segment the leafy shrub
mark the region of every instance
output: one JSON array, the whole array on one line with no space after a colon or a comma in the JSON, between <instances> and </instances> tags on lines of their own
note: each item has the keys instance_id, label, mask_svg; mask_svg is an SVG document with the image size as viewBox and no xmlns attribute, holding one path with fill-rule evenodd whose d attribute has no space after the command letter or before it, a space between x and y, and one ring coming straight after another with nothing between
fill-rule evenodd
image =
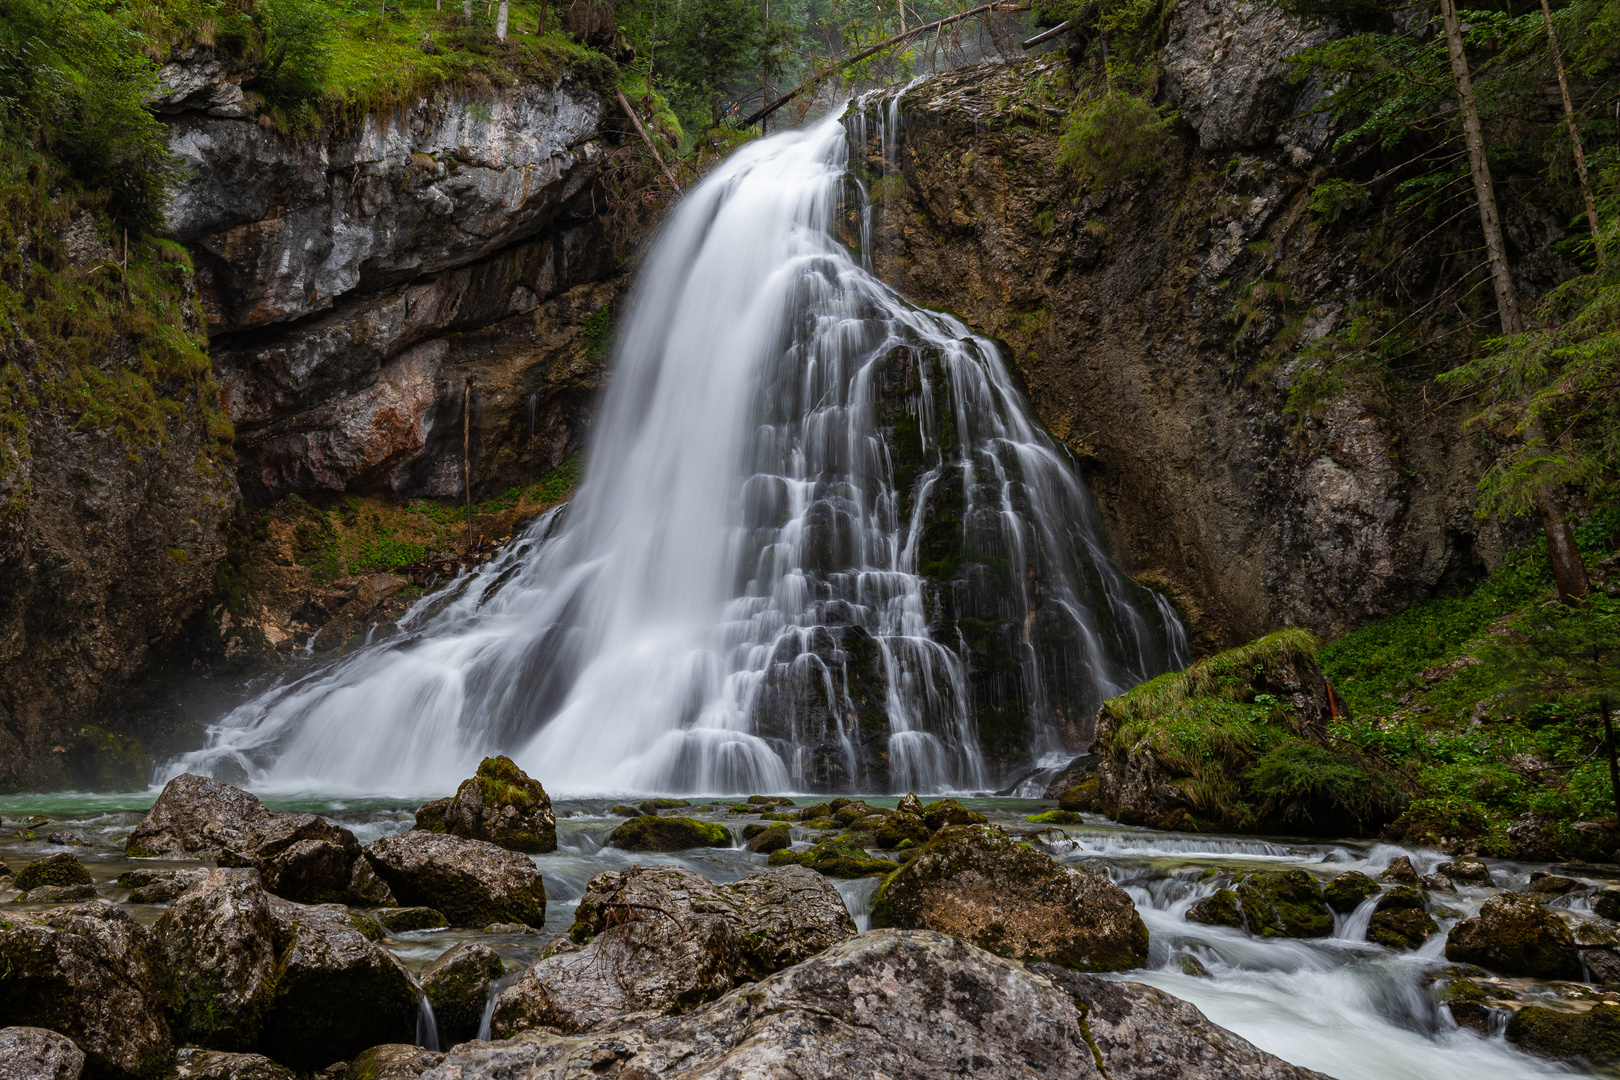
<instances>
[{"instance_id":1,"label":"leafy shrub","mask_svg":"<svg viewBox=\"0 0 1620 1080\"><path fill-rule=\"evenodd\" d=\"M1385 823L1405 802L1403 794L1383 772L1371 772L1319 745L1296 738L1287 739L1270 748L1244 775L1246 792L1259 803L1261 816L1319 830L1342 828L1345 832L1360 831L1364 825Z\"/></svg>"},{"instance_id":2,"label":"leafy shrub","mask_svg":"<svg viewBox=\"0 0 1620 1080\"><path fill-rule=\"evenodd\" d=\"M1174 117L1162 115L1146 97L1111 90L1099 98L1079 103L1065 120L1058 147L1059 161L1104 187L1160 167L1172 136L1171 127Z\"/></svg>"}]
</instances>

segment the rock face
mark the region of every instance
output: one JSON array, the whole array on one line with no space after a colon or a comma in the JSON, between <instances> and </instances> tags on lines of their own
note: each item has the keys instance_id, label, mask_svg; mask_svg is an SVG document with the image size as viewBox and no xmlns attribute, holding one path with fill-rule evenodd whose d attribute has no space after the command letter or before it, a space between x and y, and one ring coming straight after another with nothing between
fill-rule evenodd
<instances>
[{"instance_id":1,"label":"rock face","mask_svg":"<svg viewBox=\"0 0 1620 1080\"><path fill-rule=\"evenodd\" d=\"M1150 988L1055 972L1043 975L942 934L916 931L876 931L845 940L803 963L731 993L691 1013L647 1021L641 1018L583 1037L527 1032L509 1042L469 1045L450 1052L420 1075L426 1080L487 1080L518 1075L582 1078L600 1075L671 1078L881 1076L926 1080L972 1075L1011 1078L1064 1077L1079 1080L1156 1080L1170 1076L1201 1080L1248 1076L1295 1080L1320 1077L1282 1062L1208 1022L1194 1007Z\"/></svg>"},{"instance_id":2,"label":"rock face","mask_svg":"<svg viewBox=\"0 0 1620 1080\"><path fill-rule=\"evenodd\" d=\"M65 1036L46 1029L29 1027L7 1027L0 1030L0 1080L79 1080L85 1063L85 1055Z\"/></svg>"},{"instance_id":3,"label":"rock face","mask_svg":"<svg viewBox=\"0 0 1620 1080\"><path fill-rule=\"evenodd\" d=\"M954 935L1003 956L1030 961L1046 961L1081 970L1117 972L1146 963L1148 933L1129 896L1107 878L1068 866L981 827L964 835L933 840L887 880L872 901L873 926L936 930Z\"/></svg>"},{"instance_id":4,"label":"rock face","mask_svg":"<svg viewBox=\"0 0 1620 1080\"><path fill-rule=\"evenodd\" d=\"M504 963L496 952L485 945L464 941L453 947L422 971L420 985L432 1008L441 1046L465 1041L475 1036L479 1028L491 984L505 973Z\"/></svg>"},{"instance_id":5,"label":"rock face","mask_svg":"<svg viewBox=\"0 0 1620 1080\"><path fill-rule=\"evenodd\" d=\"M527 776L511 759L503 756L483 759L475 776L461 784L455 796L423 805L416 813L416 828L494 843L510 850L533 853L556 851L556 828L550 800L540 783Z\"/></svg>"},{"instance_id":6,"label":"rock face","mask_svg":"<svg viewBox=\"0 0 1620 1080\"><path fill-rule=\"evenodd\" d=\"M499 922L520 922L539 928L544 926L546 895L540 872L529 858L489 843L448 835L414 831L382 838L364 850L368 862L402 904L428 906L441 912L456 926L480 927Z\"/></svg>"},{"instance_id":7,"label":"rock face","mask_svg":"<svg viewBox=\"0 0 1620 1080\"><path fill-rule=\"evenodd\" d=\"M349 831L312 814L271 811L250 794L210 778L187 774L172 780L126 842L126 853L134 857L213 857L223 865L253 868L261 872L265 886L280 896L307 904L347 899L354 864L360 853L359 843Z\"/></svg>"},{"instance_id":8,"label":"rock face","mask_svg":"<svg viewBox=\"0 0 1620 1080\"><path fill-rule=\"evenodd\" d=\"M1476 917L1456 923L1448 933L1445 954L1449 960L1476 964L1502 974L1558 979L1579 979L1580 969L1575 941L1568 927L1547 908L1522 894L1503 891L1487 900Z\"/></svg>"},{"instance_id":9,"label":"rock face","mask_svg":"<svg viewBox=\"0 0 1620 1080\"><path fill-rule=\"evenodd\" d=\"M634 1011L681 1011L709 1001L736 986L797 964L856 933L839 893L820 876L798 867L776 868L726 884L715 884L678 867L635 867L594 877L579 904L570 937L585 947L544 957L498 997L491 1026L500 1037L536 1026L569 1033L587 1031Z\"/></svg>"},{"instance_id":10,"label":"rock face","mask_svg":"<svg viewBox=\"0 0 1620 1080\"><path fill-rule=\"evenodd\" d=\"M182 1025L189 1040L213 1049L262 1052L296 1069L313 1069L353 1056L367 1046L409 1037L417 1010L417 993L407 970L392 954L373 943L348 911L337 905L304 906L267 894L254 870L219 869L181 896L159 921L155 930L180 985Z\"/></svg>"},{"instance_id":11,"label":"rock face","mask_svg":"<svg viewBox=\"0 0 1620 1080\"><path fill-rule=\"evenodd\" d=\"M10 1025L48 1028L70 1038L84 1055L85 1075L94 1080L156 1080L168 1066L173 1046L168 1019L178 1000L174 979L152 934L113 904L92 903L39 916L0 915L0 1002L0 1013Z\"/></svg>"}]
</instances>

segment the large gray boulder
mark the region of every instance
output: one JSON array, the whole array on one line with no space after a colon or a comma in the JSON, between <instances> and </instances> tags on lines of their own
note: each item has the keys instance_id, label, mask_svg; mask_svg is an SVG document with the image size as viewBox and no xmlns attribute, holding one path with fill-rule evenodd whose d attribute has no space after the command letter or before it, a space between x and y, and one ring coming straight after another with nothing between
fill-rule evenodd
<instances>
[{"instance_id":1,"label":"large gray boulder","mask_svg":"<svg viewBox=\"0 0 1620 1080\"><path fill-rule=\"evenodd\" d=\"M1148 933L1128 894L1103 876L1061 863L984 825L944 831L885 881L873 900L872 926L935 930L956 936L1003 956L1030 961L1049 961L1080 970L1113 971L1142 966L1147 958Z\"/></svg>"},{"instance_id":2,"label":"large gray boulder","mask_svg":"<svg viewBox=\"0 0 1620 1080\"><path fill-rule=\"evenodd\" d=\"M1581 974L1577 945L1569 928L1554 912L1521 893L1502 892L1485 901L1476 917L1455 923L1448 934L1444 955L1455 962L1476 964L1504 975L1559 979L1579 979Z\"/></svg>"},{"instance_id":3,"label":"large gray boulder","mask_svg":"<svg viewBox=\"0 0 1620 1080\"><path fill-rule=\"evenodd\" d=\"M251 794L211 778L186 774L172 780L126 842L126 854L142 858L215 858L221 865L258 869L267 890L302 904L344 900L348 894L353 866L361 850L354 834L313 814L272 811Z\"/></svg>"},{"instance_id":4,"label":"large gray boulder","mask_svg":"<svg viewBox=\"0 0 1620 1080\"><path fill-rule=\"evenodd\" d=\"M568 1033L586 1032L631 1012L667 1012L692 1008L742 984L794 965L853 935L856 929L836 889L819 875L799 867L774 868L729 884L714 884L682 867L635 867L594 877L577 907L571 938L583 948L552 951L497 997L491 1028L499 1036L538 1026Z\"/></svg>"},{"instance_id":5,"label":"large gray boulder","mask_svg":"<svg viewBox=\"0 0 1620 1080\"><path fill-rule=\"evenodd\" d=\"M173 1048L168 1016L177 1002L176 987L153 936L120 908L100 901L38 915L0 915L0 1015L10 1025L46 1028L66 1036L85 1054L85 1074L93 1080L151 1080L167 1069Z\"/></svg>"},{"instance_id":6,"label":"large gray boulder","mask_svg":"<svg viewBox=\"0 0 1620 1080\"><path fill-rule=\"evenodd\" d=\"M423 805L416 813L416 828L487 841L511 850L530 853L543 853L557 850L555 820L549 797L539 782L531 778L509 758L502 756L484 758L474 777L462 782L455 796Z\"/></svg>"},{"instance_id":7,"label":"large gray boulder","mask_svg":"<svg viewBox=\"0 0 1620 1080\"><path fill-rule=\"evenodd\" d=\"M394 955L369 940L376 923L336 905L301 906L266 893L254 870L222 868L175 900L155 929L182 990L181 1023L188 1039L211 1049L261 1052L299 1070L315 1069L349 1057L372 1045L410 1037L417 1011L417 993L407 970Z\"/></svg>"},{"instance_id":8,"label":"large gray boulder","mask_svg":"<svg viewBox=\"0 0 1620 1080\"><path fill-rule=\"evenodd\" d=\"M392 895L403 905L431 907L443 913L455 926L482 927L493 923L516 922L539 928L545 924L546 895L540 872L528 857L487 842L445 834L413 831L382 838L365 849L365 856L378 877L387 884Z\"/></svg>"},{"instance_id":9,"label":"large gray boulder","mask_svg":"<svg viewBox=\"0 0 1620 1080\"><path fill-rule=\"evenodd\" d=\"M85 1056L70 1039L54 1031L35 1027L8 1027L0 1030L0 1080L79 1080L85 1063Z\"/></svg>"},{"instance_id":10,"label":"large gray boulder","mask_svg":"<svg viewBox=\"0 0 1620 1080\"><path fill-rule=\"evenodd\" d=\"M531 1031L506 1042L468 1044L421 1065L422 1080L495 1080L506 1077L582 1078L605 1075L702 1080L726 1078L886 1077L908 1080L950 1080L966 1075L1000 1078L1106 1080L1320 1080L1320 1074L1289 1065L1209 1022L1196 1008L1156 990L1057 971L1045 975L948 936L924 931L874 931L843 941L810 959L683 1015L648 1019L642 1015L581 1037Z\"/></svg>"},{"instance_id":11,"label":"large gray boulder","mask_svg":"<svg viewBox=\"0 0 1620 1080\"><path fill-rule=\"evenodd\" d=\"M422 972L420 986L432 1008L440 1045L451 1045L468 1040L477 1034L492 984L505 974L504 962L494 950L484 944L462 941L443 954Z\"/></svg>"}]
</instances>

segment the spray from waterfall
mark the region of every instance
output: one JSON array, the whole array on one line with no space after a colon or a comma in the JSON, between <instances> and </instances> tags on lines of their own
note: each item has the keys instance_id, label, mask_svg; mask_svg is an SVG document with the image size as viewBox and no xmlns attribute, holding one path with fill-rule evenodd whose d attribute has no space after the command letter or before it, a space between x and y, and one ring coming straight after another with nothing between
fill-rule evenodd
<instances>
[{"instance_id":1,"label":"spray from waterfall","mask_svg":"<svg viewBox=\"0 0 1620 1080\"><path fill-rule=\"evenodd\" d=\"M427 794L449 790L488 753L508 753L556 793L982 790L1054 749L1106 697L1188 660L1183 631L1163 598L1129 580L1107 556L1096 512L1067 455L1036 427L995 346L952 317L909 306L869 272L870 202L846 177L847 132L837 119L745 145L680 203L650 250L616 335L612 378L590 446L585 481L566 510L545 515L497 559L416 604L396 635L265 693L215 723L206 746L168 769L242 775L258 790ZM863 250L853 256L834 237L846 209L863 221ZM900 108L878 106L885 158L899 135Z\"/></svg>"}]
</instances>

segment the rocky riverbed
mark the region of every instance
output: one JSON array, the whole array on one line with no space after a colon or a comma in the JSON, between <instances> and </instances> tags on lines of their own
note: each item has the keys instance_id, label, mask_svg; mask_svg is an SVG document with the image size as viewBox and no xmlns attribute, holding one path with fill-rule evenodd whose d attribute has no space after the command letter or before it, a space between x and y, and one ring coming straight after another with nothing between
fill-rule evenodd
<instances>
[{"instance_id":1,"label":"rocky riverbed","mask_svg":"<svg viewBox=\"0 0 1620 1080\"><path fill-rule=\"evenodd\" d=\"M814 801L807 797L623 803L550 799L512 776L488 769L418 817L416 801L258 800L218 783L182 777L152 812L153 796L39 796L0 800L4 946L30 961L22 994L0 992L0 1025L46 1076L68 1077L81 1050L84 1076L284 1076L283 1068L329 1076L817 1075L848 1060L893 1076L953 1076L967 1060L983 1075L1107 1075L1396 1077L1565 1075L1584 1066L1555 1056L1607 1047L1615 934L1605 868L1459 862L1393 845L1226 838L1122 827L1089 814L1062 826L1026 821L1051 803L1015 799ZM52 1023L44 991L66 985L98 1001ZM65 1029L78 1047L59 1045L33 1027Z\"/></svg>"}]
</instances>

